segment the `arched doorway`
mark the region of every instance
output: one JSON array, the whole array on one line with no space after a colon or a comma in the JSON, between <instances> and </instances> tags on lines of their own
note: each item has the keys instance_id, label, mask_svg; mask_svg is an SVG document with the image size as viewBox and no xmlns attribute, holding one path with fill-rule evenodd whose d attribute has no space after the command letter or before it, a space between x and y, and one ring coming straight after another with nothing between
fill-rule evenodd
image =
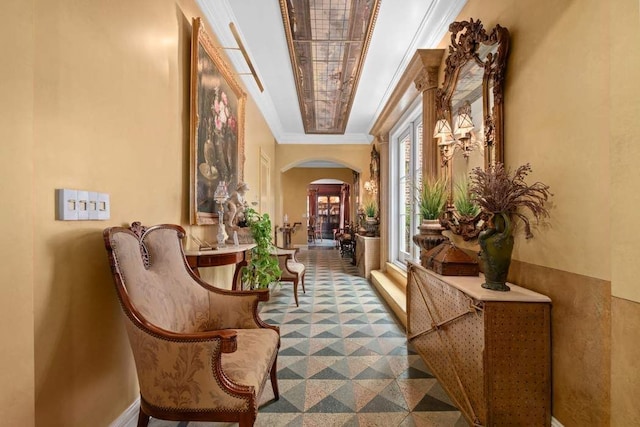
<instances>
[{"instance_id":1,"label":"arched doorway","mask_svg":"<svg viewBox=\"0 0 640 427\"><path fill-rule=\"evenodd\" d=\"M351 184L335 179L319 179L311 182L307 188L307 213L309 220L309 225L314 228L314 238L320 237L321 240L328 239L333 240L337 231L344 228L351 222Z\"/></svg>"}]
</instances>

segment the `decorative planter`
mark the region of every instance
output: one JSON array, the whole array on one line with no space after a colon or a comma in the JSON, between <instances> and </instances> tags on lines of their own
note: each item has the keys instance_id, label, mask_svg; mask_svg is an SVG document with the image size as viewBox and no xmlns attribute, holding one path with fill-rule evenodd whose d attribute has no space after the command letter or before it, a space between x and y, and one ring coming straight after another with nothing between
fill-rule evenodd
<instances>
[{"instance_id":1,"label":"decorative planter","mask_svg":"<svg viewBox=\"0 0 640 427\"><path fill-rule=\"evenodd\" d=\"M366 217L365 223L365 227L366 233L364 234L368 237L373 237L377 236L378 232L378 227L379 223L377 219L374 217Z\"/></svg>"},{"instance_id":2,"label":"decorative planter","mask_svg":"<svg viewBox=\"0 0 640 427\"><path fill-rule=\"evenodd\" d=\"M482 263L486 282L482 284L483 288L499 291L508 291L511 289L506 284L514 244L514 240L511 220L508 214L503 212L499 212L494 214L491 220L489 228L479 234L478 239L481 250L480 258Z\"/></svg>"},{"instance_id":3,"label":"decorative planter","mask_svg":"<svg viewBox=\"0 0 640 427\"><path fill-rule=\"evenodd\" d=\"M421 250L421 265L426 268L427 262L426 255L428 251L437 246L448 239L448 238L442 235L443 228L438 220L427 220L423 219L421 224L418 228L420 233L413 236L413 241Z\"/></svg>"}]
</instances>

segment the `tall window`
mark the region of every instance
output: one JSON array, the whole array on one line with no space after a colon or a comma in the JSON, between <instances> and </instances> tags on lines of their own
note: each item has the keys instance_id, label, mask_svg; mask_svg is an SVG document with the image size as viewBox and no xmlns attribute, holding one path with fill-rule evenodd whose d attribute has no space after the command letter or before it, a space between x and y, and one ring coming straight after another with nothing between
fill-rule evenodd
<instances>
[{"instance_id":1,"label":"tall window","mask_svg":"<svg viewBox=\"0 0 640 427\"><path fill-rule=\"evenodd\" d=\"M392 130L390 143L392 168L390 176L391 202L390 210L391 214L390 234L390 259L397 264L406 265L407 261L419 259L419 249L412 241L413 235L417 234L420 221L419 211L417 207L416 195L422 180L422 111L419 104Z\"/></svg>"}]
</instances>

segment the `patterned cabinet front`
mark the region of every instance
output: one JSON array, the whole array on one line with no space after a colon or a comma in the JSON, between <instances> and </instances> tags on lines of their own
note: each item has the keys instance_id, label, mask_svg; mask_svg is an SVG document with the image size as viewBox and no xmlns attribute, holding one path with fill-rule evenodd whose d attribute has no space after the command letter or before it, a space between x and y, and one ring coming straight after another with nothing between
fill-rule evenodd
<instances>
[{"instance_id":1,"label":"patterned cabinet front","mask_svg":"<svg viewBox=\"0 0 640 427\"><path fill-rule=\"evenodd\" d=\"M478 426L549 426L551 422L551 397L550 298L511 284L511 292L491 291L481 288L482 277L440 276L415 264L409 264L407 292L408 338L471 425Z\"/></svg>"}]
</instances>

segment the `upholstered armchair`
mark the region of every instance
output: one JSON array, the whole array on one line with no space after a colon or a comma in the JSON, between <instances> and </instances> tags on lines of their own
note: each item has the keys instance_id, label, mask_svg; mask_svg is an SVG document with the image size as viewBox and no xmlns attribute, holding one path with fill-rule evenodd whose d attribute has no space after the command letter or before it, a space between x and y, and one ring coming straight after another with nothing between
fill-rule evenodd
<instances>
[{"instance_id":1,"label":"upholstered armchair","mask_svg":"<svg viewBox=\"0 0 640 427\"><path fill-rule=\"evenodd\" d=\"M297 306L299 306L298 295L298 284L301 283L302 285L303 292L306 293L304 281L305 277L306 269L305 265L297 260L295 256L297 249L288 249L277 247L273 253L278 259L279 266L282 272L280 278L280 282L293 282L294 298Z\"/></svg>"},{"instance_id":2,"label":"upholstered armchair","mask_svg":"<svg viewBox=\"0 0 640 427\"><path fill-rule=\"evenodd\" d=\"M241 427L252 426L257 416L259 398L269 376L275 399L279 397L276 373L276 361L280 342L279 329L262 322L257 313L258 302L268 300L268 290L244 291L229 291L213 287L197 278L188 266L184 256L181 240L185 233L178 225L160 225L147 228L133 222L131 228L114 227L104 230L104 239L110 262L118 298L124 313L124 319L135 362L140 390L140 407L138 427L147 427L150 417L178 421L185 420L238 422Z\"/></svg>"}]
</instances>

